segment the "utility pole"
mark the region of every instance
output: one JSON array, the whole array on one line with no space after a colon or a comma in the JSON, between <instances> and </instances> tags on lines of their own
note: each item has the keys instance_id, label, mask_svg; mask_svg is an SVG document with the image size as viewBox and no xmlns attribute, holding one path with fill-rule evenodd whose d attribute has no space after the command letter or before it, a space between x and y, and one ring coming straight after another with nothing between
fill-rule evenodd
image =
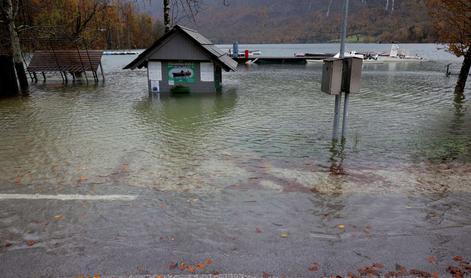
<instances>
[{"instance_id":1,"label":"utility pole","mask_svg":"<svg viewBox=\"0 0 471 278\"><path fill-rule=\"evenodd\" d=\"M343 7L343 16L341 30L340 56L341 59L344 59L346 35L347 35L348 16L349 0L344 0ZM338 131L340 119L340 108L341 104L342 92L335 96L335 105L334 118L333 135L332 139L335 141L338 140ZM345 109L346 106L348 109L348 92L345 93L345 100L344 115L342 133L342 138L344 138L345 132L345 126L346 122L345 115L346 111L348 115L348 113Z\"/></svg>"}]
</instances>

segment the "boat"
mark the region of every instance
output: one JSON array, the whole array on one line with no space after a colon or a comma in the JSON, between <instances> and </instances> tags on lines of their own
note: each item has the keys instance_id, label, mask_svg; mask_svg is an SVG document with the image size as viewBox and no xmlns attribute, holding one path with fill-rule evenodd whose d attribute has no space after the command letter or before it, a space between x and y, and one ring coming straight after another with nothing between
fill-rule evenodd
<instances>
[{"instance_id":1,"label":"boat","mask_svg":"<svg viewBox=\"0 0 471 278\"><path fill-rule=\"evenodd\" d=\"M132 50L124 50L122 51L103 51L103 55L136 55L140 53L140 52Z\"/></svg>"},{"instance_id":2,"label":"boat","mask_svg":"<svg viewBox=\"0 0 471 278\"><path fill-rule=\"evenodd\" d=\"M344 57L355 57L363 59L363 63L374 64L374 63L397 62L413 62L422 61L425 59L417 55L414 56L408 55L406 50L400 49L397 44L392 44L390 53L386 53L366 52L362 53L354 51L345 52ZM317 59L309 59L308 57L307 62L310 63L318 63L324 61ZM340 53L338 53L333 56L333 58L340 58Z\"/></svg>"},{"instance_id":3,"label":"boat","mask_svg":"<svg viewBox=\"0 0 471 278\"><path fill-rule=\"evenodd\" d=\"M260 50L248 50L249 52L249 57L260 56L262 55L262 51ZM239 57L245 57L245 50L243 51L239 51L238 56ZM228 55L232 57L232 49L229 49Z\"/></svg>"}]
</instances>

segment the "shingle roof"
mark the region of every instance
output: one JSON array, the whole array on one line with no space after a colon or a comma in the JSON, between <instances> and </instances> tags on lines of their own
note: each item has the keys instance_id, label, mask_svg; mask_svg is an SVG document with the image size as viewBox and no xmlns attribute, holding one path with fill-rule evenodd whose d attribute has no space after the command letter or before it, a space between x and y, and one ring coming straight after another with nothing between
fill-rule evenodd
<instances>
[{"instance_id":1,"label":"shingle roof","mask_svg":"<svg viewBox=\"0 0 471 278\"><path fill-rule=\"evenodd\" d=\"M143 52L134 60L123 69L130 69L141 68L146 65L147 60L153 49L157 47L162 43L174 33L176 32L180 32L184 34L191 40L201 47L203 51L207 52L224 70L229 71L235 71L237 67L237 62L232 59L224 52L217 47L209 40L205 37L196 31L189 28L177 25L168 32L158 40L150 47Z\"/></svg>"}]
</instances>

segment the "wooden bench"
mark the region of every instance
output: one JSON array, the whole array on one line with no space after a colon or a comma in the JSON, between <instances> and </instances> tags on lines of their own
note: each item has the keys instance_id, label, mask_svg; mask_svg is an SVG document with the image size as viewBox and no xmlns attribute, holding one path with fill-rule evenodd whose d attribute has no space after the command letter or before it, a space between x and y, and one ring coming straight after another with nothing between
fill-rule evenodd
<instances>
[{"instance_id":1,"label":"wooden bench","mask_svg":"<svg viewBox=\"0 0 471 278\"><path fill-rule=\"evenodd\" d=\"M104 77L101 60L104 51L98 50L42 50L40 51L35 51L27 68L28 72L32 73L37 82L36 72L42 73L44 78L46 72L60 72L63 78L67 83L67 73L70 73L74 79L78 75L84 73L86 78L86 72L92 72L95 81L98 81L98 76L97 72L99 66L101 71L103 79L104 81Z\"/></svg>"}]
</instances>

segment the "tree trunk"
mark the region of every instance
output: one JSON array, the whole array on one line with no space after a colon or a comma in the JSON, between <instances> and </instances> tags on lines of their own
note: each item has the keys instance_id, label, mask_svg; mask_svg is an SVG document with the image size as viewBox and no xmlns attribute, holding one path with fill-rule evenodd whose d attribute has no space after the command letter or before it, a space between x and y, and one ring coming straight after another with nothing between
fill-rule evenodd
<instances>
[{"instance_id":1,"label":"tree trunk","mask_svg":"<svg viewBox=\"0 0 471 278\"><path fill-rule=\"evenodd\" d=\"M18 95L19 90L15 70L13 60L11 56L1 55L0 58L0 97L13 96Z\"/></svg>"},{"instance_id":2,"label":"tree trunk","mask_svg":"<svg viewBox=\"0 0 471 278\"><path fill-rule=\"evenodd\" d=\"M13 60L13 67L10 67L10 63L6 61L2 61L2 70L11 70L12 72L8 74L5 80L10 80L9 78L14 75L15 81L16 86L10 85L7 86L9 91L16 88L16 94L18 94L18 88L16 79L18 79L21 90L24 94L28 94L29 86L22 58L21 48L19 39L18 34L16 30L14 19L16 12L13 11L13 5L11 0L2 0L0 8L3 15L1 29L2 37L7 38L7 42L8 42L6 47L7 51L11 56Z\"/></svg>"},{"instance_id":3,"label":"tree trunk","mask_svg":"<svg viewBox=\"0 0 471 278\"><path fill-rule=\"evenodd\" d=\"M165 33L169 32L171 27L170 16L170 0L163 0L164 14L164 19Z\"/></svg>"},{"instance_id":4,"label":"tree trunk","mask_svg":"<svg viewBox=\"0 0 471 278\"><path fill-rule=\"evenodd\" d=\"M15 29L15 24L13 20L9 25L11 40L11 44L14 64L21 91L24 94L28 94L29 90L29 85L27 77L25 68L23 62L21 48L19 39L18 34Z\"/></svg>"},{"instance_id":5,"label":"tree trunk","mask_svg":"<svg viewBox=\"0 0 471 278\"><path fill-rule=\"evenodd\" d=\"M458 79L457 84L455 88L455 94L463 94L466 84L468 76L470 72L471 64L471 47L468 47L468 49L465 55L464 54L464 58Z\"/></svg>"}]
</instances>

